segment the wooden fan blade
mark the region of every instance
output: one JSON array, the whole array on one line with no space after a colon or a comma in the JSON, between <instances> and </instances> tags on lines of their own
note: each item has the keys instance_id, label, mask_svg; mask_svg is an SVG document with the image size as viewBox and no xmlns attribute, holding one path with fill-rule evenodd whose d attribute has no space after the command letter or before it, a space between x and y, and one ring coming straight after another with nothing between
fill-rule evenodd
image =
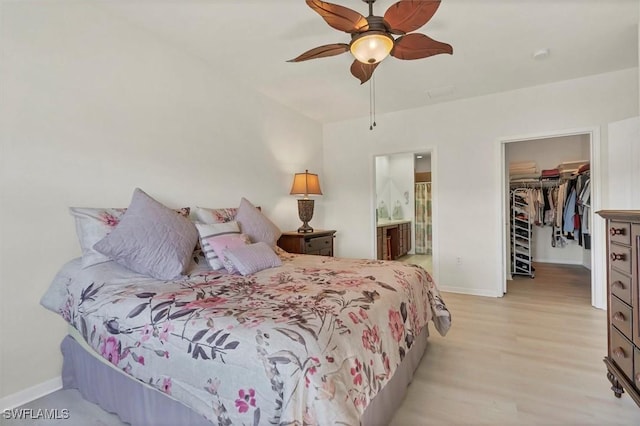
<instances>
[{"instance_id":1,"label":"wooden fan blade","mask_svg":"<svg viewBox=\"0 0 640 426\"><path fill-rule=\"evenodd\" d=\"M306 0L306 3L315 11L322 16L325 21L332 27L338 30L348 33L357 33L368 30L369 26L366 18L359 13L348 8L330 3L325 2L318 0Z\"/></svg>"},{"instance_id":2,"label":"wooden fan blade","mask_svg":"<svg viewBox=\"0 0 640 426\"><path fill-rule=\"evenodd\" d=\"M355 60L352 65L350 69L353 76L357 78L361 81L361 84L363 84L371 78L375 70L379 63L370 64L361 62L357 60Z\"/></svg>"},{"instance_id":3,"label":"wooden fan blade","mask_svg":"<svg viewBox=\"0 0 640 426\"><path fill-rule=\"evenodd\" d=\"M310 50L304 53L293 59L286 61L289 62L300 62L312 59L334 56L345 52L349 50L349 45L342 43L335 43L337 44L324 45Z\"/></svg>"},{"instance_id":4,"label":"wooden fan blade","mask_svg":"<svg viewBox=\"0 0 640 426\"><path fill-rule=\"evenodd\" d=\"M390 53L393 56L399 59L408 60L419 59L445 53L449 54L453 54L453 49L451 45L434 40L424 34L414 33L397 38L395 41L394 47Z\"/></svg>"},{"instance_id":5,"label":"wooden fan blade","mask_svg":"<svg viewBox=\"0 0 640 426\"><path fill-rule=\"evenodd\" d=\"M389 26L391 34L405 34L416 30L426 24L433 16L440 5L440 0L403 0L394 4L385 12L384 19Z\"/></svg>"}]
</instances>

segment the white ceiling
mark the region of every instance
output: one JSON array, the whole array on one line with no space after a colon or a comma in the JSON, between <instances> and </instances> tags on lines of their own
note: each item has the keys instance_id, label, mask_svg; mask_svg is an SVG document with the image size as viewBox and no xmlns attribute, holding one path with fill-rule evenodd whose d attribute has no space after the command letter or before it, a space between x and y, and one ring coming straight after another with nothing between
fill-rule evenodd
<instances>
[{"instance_id":1,"label":"white ceiling","mask_svg":"<svg viewBox=\"0 0 640 426\"><path fill-rule=\"evenodd\" d=\"M375 74L377 112L382 113L564 80L638 66L638 0L444 0L434 18L418 31L454 46L454 56L444 55L413 61L402 61L391 57L382 62ZM348 43L351 37L332 28L302 0L165 0L161 1L121 1L100 3L113 13L151 32L164 41L203 59L225 77L239 82L315 120L324 123L369 115L369 86L360 84L348 71L353 59L349 54L292 64L285 61L316 46L339 42ZM367 5L361 0L335 0L334 3L349 7L367 16ZM374 15L382 15L394 0L378 0L374 6ZM545 60L534 60L533 51L549 47L551 55ZM431 99L426 92L452 88L454 92Z\"/></svg>"}]
</instances>

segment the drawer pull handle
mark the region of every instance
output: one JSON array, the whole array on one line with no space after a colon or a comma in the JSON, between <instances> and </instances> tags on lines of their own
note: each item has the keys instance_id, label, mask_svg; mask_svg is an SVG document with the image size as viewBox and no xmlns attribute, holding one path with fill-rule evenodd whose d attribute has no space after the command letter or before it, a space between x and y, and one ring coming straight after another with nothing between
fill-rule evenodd
<instances>
[{"instance_id":1,"label":"drawer pull handle","mask_svg":"<svg viewBox=\"0 0 640 426\"><path fill-rule=\"evenodd\" d=\"M625 235L626 233L626 229L624 228L617 228L611 227L610 230L610 235L612 236L621 235Z\"/></svg>"},{"instance_id":2,"label":"drawer pull handle","mask_svg":"<svg viewBox=\"0 0 640 426\"><path fill-rule=\"evenodd\" d=\"M618 358L626 358L626 354L623 348L621 347L617 347L612 351L614 355Z\"/></svg>"},{"instance_id":3,"label":"drawer pull handle","mask_svg":"<svg viewBox=\"0 0 640 426\"><path fill-rule=\"evenodd\" d=\"M611 259L611 261L621 260L624 261L625 259L625 254L621 254L611 253L610 257Z\"/></svg>"},{"instance_id":4,"label":"drawer pull handle","mask_svg":"<svg viewBox=\"0 0 640 426\"><path fill-rule=\"evenodd\" d=\"M619 280L612 283L612 287L617 289L624 290L625 288L624 283L623 283Z\"/></svg>"},{"instance_id":5,"label":"drawer pull handle","mask_svg":"<svg viewBox=\"0 0 640 426\"><path fill-rule=\"evenodd\" d=\"M621 312L617 312L613 315L613 319L617 321L624 322L626 319L623 313Z\"/></svg>"}]
</instances>

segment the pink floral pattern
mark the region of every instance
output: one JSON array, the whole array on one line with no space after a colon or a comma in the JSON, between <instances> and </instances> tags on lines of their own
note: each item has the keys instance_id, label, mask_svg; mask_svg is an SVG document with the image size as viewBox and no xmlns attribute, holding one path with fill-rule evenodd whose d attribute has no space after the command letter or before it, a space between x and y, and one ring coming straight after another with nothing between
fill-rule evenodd
<instances>
[{"instance_id":1,"label":"pink floral pattern","mask_svg":"<svg viewBox=\"0 0 640 426\"><path fill-rule=\"evenodd\" d=\"M253 389L248 389L246 392L244 389L240 389L238 393L238 397L235 402L236 407L240 413L246 413L250 407L256 407L255 390Z\"/></svg>"},{"instance_id":2,"label":"pink floral pattern","mask_svg":"<svg viewBox=\"0 0 640 426\"><path fill-rule=\"evenodd\" d=\"M120 216L116 216L111 214L107 212L105 212L100 215L100 218L104 224L112 228L118 225L120 220Z\"/></svg>"},{"instance_id":3,"label":"pink floral pattern","mask_svg":"<svg viewBox=\"0 0 640 426\"><path fill-rule=\"evenodd\" d=\"M388 325L392 335L396 342L400 342L404 335L404 323L401 315L399 311L389 310L388 317L389 315L389 321Z\"/></svg>"},{"instance_id":4,"label":"pink floral pattern","mask_svg":"<svg viewBox=\"0 0 640 426\"><path fill-rule=\"evenodd\" d=\"M111 285L108 277L91 276L89 270L66 281L67 296L58 300L57 311L72 324L99 354L126 373L183 402L217 424L301 424L357 424L363 410L389 380L423 328L431 319L442 334L447 332L450 316L429 274L421 268L401 263L281 254L284 265L244 277L209 271L172 282L157 282L146 279Z\"/></svg>"},{"instance_id":5,"label":"pink floral pattern","mask_svg":"<svg viewBox=\"0 0 640 426\"><path fill-rule=\"evenodd\" d=\"M103 340L100 348L100 352L103 357L113 364L117 366L120 361L121 353L121 345L119 341L114 337L108 337Z\"/></svg>"},{"instance_id":6,"label":"pink floral pattern","mask_svg":"<svg viewBox=\"0 0 640 426\"><path fill-rule=\"evenodd\" d=\"M372 328L368 327L362 332L362 339L363 347L369 351L375 353L380 352L381 339L380 338L378 325L376 325Z\"/></svg>"}]
</instances>

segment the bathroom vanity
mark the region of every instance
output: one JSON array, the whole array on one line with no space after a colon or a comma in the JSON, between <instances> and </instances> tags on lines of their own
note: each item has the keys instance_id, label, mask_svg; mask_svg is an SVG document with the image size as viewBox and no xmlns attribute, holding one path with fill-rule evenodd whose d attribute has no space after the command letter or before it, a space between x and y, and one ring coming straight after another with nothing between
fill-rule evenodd
<instances>
[{"instance_id":1,"label":"bathroom vanity","mask_svg":"<svg viewBox=\"0 0 640 426\"><path fill-rule=\"evenodd\" d=\"M407 254L411 249L411 226L412 222L409 220L385 220L379 219L377 223L377 259L382 260L395 260Z\"/></svg>"}]
</instances>

